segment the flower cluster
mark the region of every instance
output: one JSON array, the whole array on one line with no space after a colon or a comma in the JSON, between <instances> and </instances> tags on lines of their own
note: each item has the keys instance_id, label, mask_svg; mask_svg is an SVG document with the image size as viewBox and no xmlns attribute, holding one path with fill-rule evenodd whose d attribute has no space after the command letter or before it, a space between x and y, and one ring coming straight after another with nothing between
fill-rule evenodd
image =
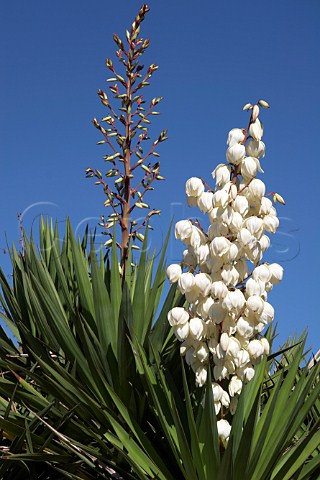
<instances>
[{"instance_id":1,"label":"flower cluster","mask_svg":"<svg viewBox=\"0 0 320 480\"><path fill-rule=\"evenodd\" d=\"M215 189L211 190L200 178L192 177L186 183L187 205L198 207L202 213L207 214L210 224L206 232L198 221L182 220L175 225L175 236L186 245L181 264L173 264L168 267L167 274L170 283L178 282L178 288L185 296L189 308L175 307L168 312L168 320L181 344L180 352L194 372L197 385L202 386L206 383L208 367L212 365L214 381L212 387L216 414L220 413L222 417L228 412L235 413L239 394L245 381L250 381L254 375L254 367L269 351L269 342L260 334L274 318L274 309L268 301L268 292L282 279L283 269L279 264L262 262L263 253L270 247L270 238L265 233L275 233L279 225L276 209L266 193L265 184L256 175L263 172L259 160L265 156L265 145L262 141L263 128L259 118L259 105L268 108L267 102L260 101L255 105L248 104L245 108L252 110L248 129L233 128L229 133L227 142L228 148L226 154L227 163L218 165L212 173L216 183ZM283 197L272 191L274 202L284 203Z\"/></svg>"}]
</instances>

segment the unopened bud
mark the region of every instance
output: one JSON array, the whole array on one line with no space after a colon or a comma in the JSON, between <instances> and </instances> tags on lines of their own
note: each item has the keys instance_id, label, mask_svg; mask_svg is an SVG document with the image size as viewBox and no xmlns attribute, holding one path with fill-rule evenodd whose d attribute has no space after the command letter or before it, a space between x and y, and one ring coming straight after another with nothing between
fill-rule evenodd
<instances>
[{"instance_id":1,"label":"unopened bud","mask_svg":"<svg viewBox=\"0 0 320 480\"><path fill-rule=\"evenodd\" d=\"M251 103L247 103L243 108L243 112L244 111L254 108L253 107Z\"/></svg>"},{"instance_id":2,"label":"unopened bud","mask_svg":"<svg viewBox=\"0 0 320 480\"><path fill-rule=\"evenodd\" d=\"M278 202L284 205L285 205L285 201L281 195L277 193L274 193L273 198L274 203Z\"/></svg>"},{"instance_id":3,"label":"unopened bud","mask_svg":"<svg viewBox=\"0 0 320 480\"><path fill-rule=\"evenodd\" d=\"M259 100L258 103L258 104L264 108L270 108L270 106L267 102L263 100Z\"/></svg>"},{"instance_id":4,"label":"unopened bud","mask_svg":"<svg viewBox=\"0 0 320 480\"><path fill-rule=\"evenodd\" d=\"M252 121L255 122L259 115L260 111L259 107L257 106L259 105L254 105L252 115Z\"/></svg>"}]
</instances>

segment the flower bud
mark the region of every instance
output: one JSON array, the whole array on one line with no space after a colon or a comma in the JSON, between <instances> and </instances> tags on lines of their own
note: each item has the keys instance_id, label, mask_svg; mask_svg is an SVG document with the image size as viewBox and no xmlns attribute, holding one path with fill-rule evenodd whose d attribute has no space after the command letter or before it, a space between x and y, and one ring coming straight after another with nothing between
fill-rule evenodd
<instances>
[{"instance_id":1,"label":"flower bud","mask_svg":"<svg viewBox=\"0 0 320 480\"><path fill-rule=\"evenodd\" d=\"M169 324L172 326L181 325L186 323L189 319L189 314L184 308L180 307L175 307L169 311L167 316Z\"/></svg>"},{"instance_id":2,"label":"flower bud","mask_svg":"<svg viewBox=\"0 0 320 480\"><path fill-rule=\"evenodd\" d=\"M261 99L261 100L258 101L258 104L262 106L264 108L270 108L270 106L266 101Z\"/></svg>"},{"instance_id":3,"label":"flower bud","mask_svg":"<svg viewBox=\"0 0 320 480\"><path fill-rule=\"evenodd\" d=\"M260 111L259 107L257 106L259 105L254 105L252 111L252 120L254 123L257 119L259 115Z\"/></svg>"},{"instance_id":4,"label":"flower bud","mask_svg":"<svg viewBox=\"0 0 320 480\"><path fill-rule=\"evenodd\" d=\"M180 265L176 264L173 264L169 265L166 271L166 272L168 279L171 284L176 283L179 279L182 273L182 270Z\"/></svg>"},{"instance_id":5,"label":"flower bud","mask_svg":"<svg viewBox=\"0 0 320 480\"><path fill-rule=\"evenodd\" d=\"M204 191L204 187L203 183L201 179L196 177L191 177L186 183L186 194L191 197L199 197Z\"/></svg>"}]
</instances>

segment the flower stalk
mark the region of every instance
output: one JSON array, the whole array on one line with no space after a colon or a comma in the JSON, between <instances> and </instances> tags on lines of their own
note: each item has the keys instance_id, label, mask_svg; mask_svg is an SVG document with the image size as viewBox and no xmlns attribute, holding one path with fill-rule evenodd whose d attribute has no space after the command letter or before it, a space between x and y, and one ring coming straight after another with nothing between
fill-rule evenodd
<instances>
[{"instance_id":1,"label":"flower stalk","mask_svg":"<svg viewBox=\"0 0 320 480\"><path fill-rule=\"evenodd\" d=\"M113 75L107 81L111 83L109 89L116 102L120 103L120 107L113 108L106 92L99 90L98 95L103 105L110 111L100 122L95 118L93 123L103 136L103 140L98 142L99 145L107 145L111 153L103 158L111 164L111 168L103 175L98 169L87 168L86 173L87 177L96 179L95 184L102 186L106 199L104 203L104 207L110 207L111 212L108 216L102 215L100 225L104 227L103 233L110 238L105 243L106 248L111 246L115 226L119 225L121 233L121 243L117 243L120 249L120 260L123 278L128 256L128 252L130 241L138 249L137 243L143 241L142 228L150 228L149 221L151 216L160 214L160 210L150 207L144 198L148 192L154 189L152 185L155 180L165 180L160 174L160 155L156 150L157 145L167 139L167 130L163 130L147 149L145 145L150 141L149 132L151 121L151 116L160 114L154 108L162 101L162 97L152 99L146 112L144 105L146 102L141 90L149 86L152 75L159 67L154 64L150 65L143 75L144 67L140 62L140 57L144 54L150 43L149 39L139 38L141 24L149 10L148 6L144 4L141 8L132 25L130 31L126 31L126 42L123 42L115 33L113 38L118 48L116 56L125 72L122 76L116 69L111 59L107 58L106 65ZM144 209L148 212L142 221L137 222L133 216L136 209ZM155 162L150 161L152 157L158 158ZM106 127L102 126L102 122L106 123Z\"/></svg>"},{"instance_id":2,"label":"flower stalk","mask_svg":"<svg viewBox=\"0 0 320 480\"><path fill-rule=\"evenodd\" d=\"M274 309L268 301L269 291L282 279L283 269L279 264L268 264L262 261L263 254L271 244L268 234L274 234L279 226L276 210L266 194L265 184L257 176L258 172L263 173L260 163L265 154L265 145L262 141L263 128L259 118L260 112L259 105L269 109L268 103L262 100L253 105L248 103L243 110L252 110L247 129L234 128L228 134L227 164L219 164L212 173L217 185L213 189L200 178L193 177L186 182L187 205L197 207L208 216L210 224L209 229L204 229L198 220L180 220L175 227L175 236L187 246L180 264L170 265L166 271L170 283L178 283L178 288L185 296L189 308L176 307L169 311L168 320L181 344L180 353L194 372L196 385L201 387L207 383L208 368L212 369L212 388L216 414L219 418L218 430L222 446L226 446L230 430L229 417L235 413L239 396L244 383L250 381L254 375L254 368L269 351L269 343L263 336L263 329L274 320ZM281 195L271 191L274 202L285 203Z\"/></svg>"}]
</instances>

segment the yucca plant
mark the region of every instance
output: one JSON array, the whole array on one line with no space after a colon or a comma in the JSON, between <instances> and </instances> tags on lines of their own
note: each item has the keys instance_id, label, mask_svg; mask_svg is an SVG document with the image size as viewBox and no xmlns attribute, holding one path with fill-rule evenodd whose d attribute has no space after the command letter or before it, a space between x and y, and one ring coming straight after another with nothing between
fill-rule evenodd
<instances>
[{"instance_id":1,"label":"yucca plant","mask_svg":"<svg viewBox=\"0 0 320 480\"><path fill-rule=\"evenodd\" d=\"M219 446L211 387L206 389L205 400L194 385L193 374L185 370L179 359L179 348L166 320L166 314L173 304L183 304L184 299L172 287L160 313L156 313L165 276L162 257L152 280L152 258L148 264L143 255L137 270L132 271L127 288L122 289L115 245L112 260L105 259L101 248L98 261L92 240L89 254L85 248L89 238L76 242L69 224L61 247L58 229L42 221L40 236L42 254L37 253L33 240L25 239L25 251L23 256L13 249L13 288L1 272L3 318L16 336L16 341L11 339L1 330L1 364L0 392L1 396L2 462L0 473L3 478L22 478L28 471L31 478L153 478L170 479L249 478L266 479L315 478L319 463L319 366L301 368L305 340L301 337L295 345L284 345L279 361L274 354L257 366L255 378L244 388L232 426L232 433L226 450ZM135 297L144 300L135 303Z\"/></svg>"},{"instance_id":2,"label":"yucca plant","mask_svg":"<svg viewBox=\"0 0 320 480\"><path fill-rule=\"evenodd\" d=\"M92 239L86 235L82 241L76 242L69 223L61 246L58 229L42 221L40 235L41 254L37 251L33 240L24 239L25 248L23 256L14 249L11 253L13 268L13 287L1 270L0 276L3 295L1 301L4 309L2 317L16 337L10 340L1 328L1 354L0 363L2 370L0 385L2 412L0 423L5 441L3 447L10 446L10 453L5 459L25 461L50 461L50 455L55 454L55 462L68 463L66 469L78 471L77 462L72 466L70 455L79 453L92 466L92 458L121 470L122 463L126 464L126 458L116 452L120 441L115 441L114 432L127 435L120 420L116 401L121 402L128 416L143 437L143 429L150 430L154 413L150 408L141 376L137 369L133 344L143 345L150 362L154 357L154 351L159 354L172 335L165 318L171 305L183 302L182 296L171 288L161 309L158 308L165 278L164 265L164 250L155 270L154 256L148 257L143 249L138 266L126 272L126 284L121 283L116 244L112 250L112 259L105 258L102 246L97 255ZM174 354L166 355L166 363L173 363L172 372L176 369ZM68 441L56 436L50 426L72 440ZM5 462L0 473L11 469L10 462ZM87 250L87 242L92 246ZM79 446L85 445L83 452Z\"/></svg>"}]
</instances>

